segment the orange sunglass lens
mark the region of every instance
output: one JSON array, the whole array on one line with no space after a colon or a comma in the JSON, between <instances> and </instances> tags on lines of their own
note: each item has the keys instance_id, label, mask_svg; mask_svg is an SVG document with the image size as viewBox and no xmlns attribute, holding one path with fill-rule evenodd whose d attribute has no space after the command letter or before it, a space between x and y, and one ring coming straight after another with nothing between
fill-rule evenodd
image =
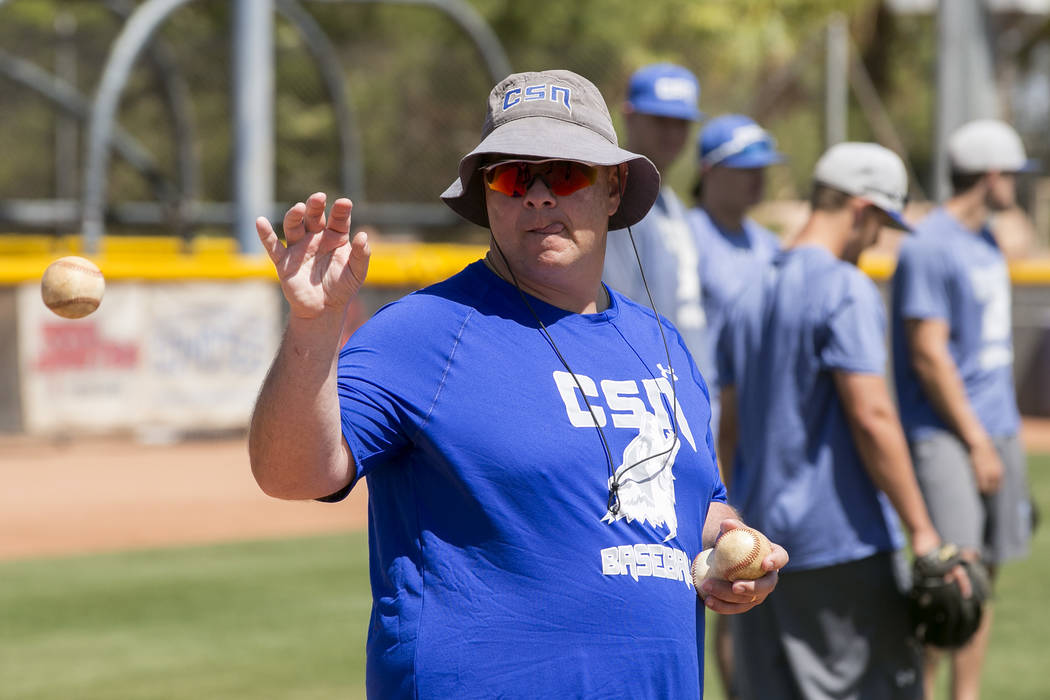
<instances>
[{"instance_id":1,"label":"orange sunglass lens","mask_svg":"<svg viewBox=\"0 0 1050 700\"><path fill-rule=\"evenodd\" d=\"M524 194L525 181L528 176L528 171L518 164L508 163L496 167L486 173L486 180L490 189L508 196L520 196Z\"/></svg>"},{"instance_id":2,"label":"orange sunglass lens","mask_svg":"<svg viewBox=\"0 0 1050 700\"><path fill-rule=\"evenodd\" d=\"M540 177L555 196L566 196L593 184L597 177L597 168L583 164L568 161L551 163L543 167L530 166L524 163L506 163L494 167L485 173L485 180L490 189L512 197L523 196L531 185L535 177Z\"/></svg>"},{"instance_id":3,"label":"orange sunglass lens","mask_svg":"<svg viewBox=\"0 0 1050 700\"><path fill-rule=\"evenodd\" d=\"M554 163L547 177L548 186L556 196L566 196L593 184L596 178L596 169L576 163Z\"/></svg>"}]
</instances>

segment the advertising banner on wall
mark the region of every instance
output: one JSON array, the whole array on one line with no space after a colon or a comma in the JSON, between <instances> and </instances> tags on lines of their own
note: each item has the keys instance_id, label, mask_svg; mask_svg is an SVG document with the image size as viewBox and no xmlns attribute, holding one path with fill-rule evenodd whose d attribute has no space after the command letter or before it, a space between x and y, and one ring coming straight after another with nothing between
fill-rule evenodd
<instances>
[{"instance_id":1,"label":"advertising banner on wall","mask_svg":"<svg viewBox=\"0 0 1050 700\"><path fill-rule=\"evenodd\" d=\"M281 306L278 288L270 282L253 280L228 282L128 283L110 285L98 312L74 321L57 317L43 306L37 285L23 285L18 291L19 374L21 386L24 429L29 433L101 432L158 428L176 430L221 430L246 426L254 400L279 343Z\"/></svg>"}]
</instances>

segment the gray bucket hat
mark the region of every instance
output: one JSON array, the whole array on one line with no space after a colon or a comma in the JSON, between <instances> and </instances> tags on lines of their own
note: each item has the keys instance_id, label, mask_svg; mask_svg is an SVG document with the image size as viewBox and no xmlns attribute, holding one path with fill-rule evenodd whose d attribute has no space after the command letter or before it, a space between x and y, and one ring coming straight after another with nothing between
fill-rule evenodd
<instances>
[{"instance_id":1,"label":"gray bucket hat","mask_svg":"<svg viewBox=\"0 0 1050 700\"><path fill-rule=\"evenodd\" d=\"M624 228L640 221L650 209L659 194L660 176L655 166L645 157L620 148L605 101L596 87L585 78L565 69L513 74L498 83L490 93L481 143L460 161L458 177L440 197L448 206L467 220L484 227L489 225L481 174L478 167L490 156L505 156L532 159L562 159L607 166L627 163L628 175L619 208L609 219L609 230Z\"/></svg>"}]
</instances>

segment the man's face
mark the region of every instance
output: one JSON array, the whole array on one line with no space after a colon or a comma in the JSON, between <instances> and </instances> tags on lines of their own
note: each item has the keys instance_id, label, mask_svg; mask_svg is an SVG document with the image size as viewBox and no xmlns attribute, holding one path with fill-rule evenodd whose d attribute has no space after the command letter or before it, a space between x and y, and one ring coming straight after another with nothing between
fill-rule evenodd
<instances>
[{"instance_id":1,"label":"man's face","mask_svg":"<svg viewBox=\"0 0 1050 700\"><path fill-rule=\"evenodd\" d=\"M986 177L988 188L987 187L986 203L990 210L994 212L1004 211L1013 207L1016 203L1016 175L1013 173L991 172Z\"/></svg>"},{"instance_id":2,"label":"man's face","mask_svg":"<svg viewBox=\"0 0 1050 700\"><path fill-rule=\"evenodd\" d=\"M486 206L492 235L515 274L525 287L572 285L573 277L583 278L578 271L596 272L599 278L604 259L605 245L609 217L617 210L620 200L619 184L620 172L616 167L598 166L595 183L565 196L554 195L542 177L535 177L522 196L510 196L485 187Z\"/></svg>"},{"instance_id":3,"label":"man's face","mask_svg":"<svg viewBox=\"0 0 1050 700\"><path fill-rule=\"evenodd\" d=\"M765 188L765 168L732 168L716 165L703 173L703 189L705 201L717 201L720 206L741 215L762 201Z\"/></svg>"},{"instance_id":4,"label":"man's face","mask_svg":"<svg viewBox=\"0 0 1050 700\"><path fill-rule=\"evenodd\" d=\"M890 224L890 217L881 210L860 198L852 198L850 205L854 212L853 230L852 235L843 252L842 259L857 265L862 252L877 243L882 229Z\"/></svg>"},{"instance_id":5,"label":"man's face","mask_svg":"<svg viewBox=\"0 0 1050 700\"><path fill-rule=\"evenodd\" d=\"M686 143L692 123L688 120L631 112L625 114L625 122L627 130L627 148L650 159L662 174L667 170L682 151Z\"/></svg>"}]
</instances>

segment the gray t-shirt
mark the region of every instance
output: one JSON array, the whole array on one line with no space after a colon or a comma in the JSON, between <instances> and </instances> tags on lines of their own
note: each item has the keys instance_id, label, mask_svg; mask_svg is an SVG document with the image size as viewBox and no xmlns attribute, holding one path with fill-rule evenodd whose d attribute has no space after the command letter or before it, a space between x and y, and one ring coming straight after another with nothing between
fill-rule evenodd
<instances>
[{"instance_id":1,"label":"gray t-shirt","mask_svg":"<svg viewBox=\"0 0 1050 700\"><path fill-rule=\"evenodd\" d=\"M706 318L702 303L698 255L695 237L687 221L685 209L669 187L663 187L654 205L645 218L631 229L656 310L676 326L704 376L711 369L713 360L705 342ZM609 231L603 279L607 284L643 306L650 305L627 230Z\"/></svg>"}]
</instances>

